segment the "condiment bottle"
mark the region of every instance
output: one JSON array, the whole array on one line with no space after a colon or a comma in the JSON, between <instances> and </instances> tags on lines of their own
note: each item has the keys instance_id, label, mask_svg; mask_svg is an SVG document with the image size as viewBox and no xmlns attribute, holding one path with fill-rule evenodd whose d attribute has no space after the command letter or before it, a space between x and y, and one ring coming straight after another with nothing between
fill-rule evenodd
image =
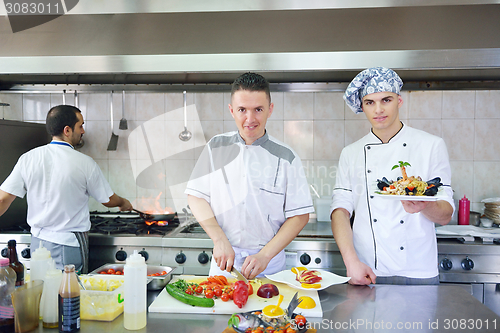
<instances>
[{"instance_id":1,"label":"condiment bottle","mask_svg":"<svg viewBox=\"0 0 500 333\"><path fill-rule=\"evenodd\" d=\"M50 263L45 275L44 280L43 291L41 299L41 315L43 318L43 327L48 328L58 328L58 301L59 289L61 285L62 277L62 271L55 268L55 263L53 259L50 259Z\"/></svg>"},{"instance_id":2,"label":"condiment bottle","mask_svg":"<svg viewBox=\"0 0 500 333\"><path fill-rule=\"evenodd\" d=\"M470 201L464 196L463 198L459 200L458 225L469 225L470 213Z\"/></svg>"},{"instance_id":3,"label":"condiment bottle","mask_svg":"<svg viewBox=\"0 0 500 333\"><path fill-rule=\"evenodd\" d=\"M128 330L138 330L146 326L147 321L146 316L147 294L147 266L145 263L145 259L134 249L134 253L126 259L126 263L124 267L124 293L125 297L124 304L124 328Z\"/></svg>"},{"instance_id":4,"label":"condiment bottle","mask_svg":"<svg viewBox=\"0 0 500 333\"><path fill-rule=\"evenodd\" d=\"M9 265L9 259L3 257L0 261L0 332L14 332L14 310L11 297L12 292L15 290L15 285L17 276L13 269Z\"/></svg>"},{"instance_id":5,"label":"condiment bottle","mask_svg":"<svg viewBox=\"0 0 500 333\"><path fill-rule=\"evenodd\" d=\"M51 258L51 253L43 246L41 241L39 246L40 247L31 253L30 266L30 277L31 281L36 280L44 280L47 269L48 269Z\"/></svg>"},{"instance_id":6,"label":"condiment bottle","mask_svg":"<svg viewBox=\"0 0 500 333\"><path fill-rule=\"evenodd\" d=\"M75 266L71 264L64 266L64 271L59 289L58 304L58 320L59 332L76 332L80 330L80 289L75 272Z\"/></svg>"},{"instance_id":7,"label":"condiment bottle","mask_svg":"<svg viewBox=\"0 0 500 333\"><path fill-rule=\"evenodd\" d=\"M18 287L22 285L24 285L24 266L20 261L19 263L16 247L16 241L14 240L9 240L8 243L8 255L10 264L9 264L12 269L16 272L16 287Z\"/></svg>"}]
</instances>

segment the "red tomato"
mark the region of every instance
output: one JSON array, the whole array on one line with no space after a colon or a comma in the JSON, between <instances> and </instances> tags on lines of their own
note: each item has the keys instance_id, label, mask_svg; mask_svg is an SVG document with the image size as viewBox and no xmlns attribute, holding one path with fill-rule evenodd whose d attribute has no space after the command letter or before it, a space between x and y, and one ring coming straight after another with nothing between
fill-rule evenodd
<instances>
[{"instance_id":1,"label":"red tomato","mask_svg":"<svg viewBox=\"0 0 500 333\"><path fill-rule=\"evenodd\" d=\"M166 271L162 271L161 274L162 275L167 275L167 272Z\"/></svg>"},{"instance_id":2,"label":"red tomato","mask_svg":"<svg viewBox=\"0 0 500 333\"><path fill-rule=\"evenodd\" d=\"M222 289L219 287L218 286L214 287L214 291L213 289L215 296L216 296L220 297L222 294Z\"/></svg>"},{"instance_id":3,"label":"red tomato","mask_svg":"<svg viewBox=\"0 0 500 333\"><path fill-rule=\"evenodd\" d=\"M102 271L98 274L107 274L107 272L106 271Z\"/></svg>"},{"instance_id":4,"label":"red tomato","mask_svg":"<svg viewBox=\"0 0 500 333\"><path fill-rule=\"evenodd\" d=\"M226 302L230 300L230 298L229 294L225 293L224 292L221 296L221 300L224 302Z\"/></svg>"},{"instance_id":5,"label":"red tomato","mask_svg":"<svg viewBox=\"0 0 500 333\"><path fill-rule=\"evenodd\" d=\"M160 276L160 273L154 273L153 276Z\"/></svg>"},{"instance_id":6,"label":"red tomato","mask_svg":"<svg viewBox=\"0 0 500 333\"><path fill-rule=\"evenodd\" d=\"M205 292L205 297L210 298L210 299L214 297L214 292L212 290L208 289Z\"/></svg>"},{"instance_id":7,"label":"red tomato","mask_svg":"<svg viewBox=\"0 0 500 333\"><path fill-rule=\"evenodd\" d=\"M123 275L123 272L118 270L115 272L115 275Z\"/></svg>"},{"instance_id":8,"label":"red tomato","mask_svg":"<svg viewBox=\"0 0 500 333\"><path fill-rule=\"evenodd\" d=\"M297 315L294 319L297 326L300 329L304 328L306 323L306 319L305 317L301 315Z\"/></svg>"},{"instance_id":9,"label":"red tomato","mask_svg":"<svg viewBox=\"0 0 500 333\"><path fill-rule=\"evenodd\" d=\"M115 270L113 268L109 268L107 271L107 274L115 274Z\"/></svg>"},{"instance_id":10,"label":"red tomato","mask_svg":"<svg viewBox=\"0 0 500 333\"><path fill-rule=\"evenodd\" d=\"M196 293L200 294L203 293L203 287L201 286L197 286L195 290L196 292Z\"/></svg>"},{"instance_id":11,"label":"red tomato","mask_svg":"<svg viewBox=\"0 0 500 333\"><path fill-rule=\"evenodd\" d=\"M193 294L193 290L191 288L187 288L185 292L187 294L192 295Z\"/></svg>"}]
</instances>

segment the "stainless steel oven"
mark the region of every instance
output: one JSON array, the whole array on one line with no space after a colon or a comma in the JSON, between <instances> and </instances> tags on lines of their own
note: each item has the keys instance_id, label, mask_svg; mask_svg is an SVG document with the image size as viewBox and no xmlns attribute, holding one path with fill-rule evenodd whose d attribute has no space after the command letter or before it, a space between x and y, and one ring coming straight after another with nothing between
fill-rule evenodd
<instances>
[{"instance_id":1,"label":"stainless steel oven","mask_svg":"<svg viewBox=\"0 0 500 333\"><path fill-rule=\"evenodd\" d=\"M498 315L500 315L500 245L496 242L483 243L482 239L477 238L467 243L460 239L438 239L438 252L440 279L441 283L460 285L465 288L477 299L487 306Z\"/></svg>"}]
</instances>

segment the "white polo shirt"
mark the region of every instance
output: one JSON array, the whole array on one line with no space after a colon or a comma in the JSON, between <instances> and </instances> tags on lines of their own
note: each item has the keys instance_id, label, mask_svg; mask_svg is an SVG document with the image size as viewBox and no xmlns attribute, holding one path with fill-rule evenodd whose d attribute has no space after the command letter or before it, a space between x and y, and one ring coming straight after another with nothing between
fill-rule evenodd
<instances>
[{"instance_id":1,"label":"white polo shirt","mask_svg":"<svg viewBox=\"0 0 500 333\"><path fill-rule=\"evenodd\" d=\"M372 191L377 179L385 178L395 180L402 174L399 168L391 170L392 166L401 161L409 162L412 166L406 168L407 176L419 176L425 181L440 177L446 194L445 200L455 209L451 185L451 171L446 146L443 139L419 130L403 125L402 129L386 143L382 143L380 139L371 132L360 140L344 148L341 154L330 213L337 208L343 208L351 213L356 212L353 227L353 239L356 252L360 260L372 268L376 276L404 276L414 278L430 278L438 275L437 244L435 232L435 224L420 213L412 214L406 213L400 201L374 196Z\"/></svg>"},{"instance_id":2,"label":"white polo shirt","mask_svg":"<svg viewBox=\"0 0 500 333\"><path fill-rule=\"evenodd\" d=\"M232 246L245 249L260 249L273 238L288 217L315 212L300 158L296 154L290 147L266 134L251 145L246 145L237 131L214 136L206 145L194 169L185 193L204 199L209 203L219 224L225 233Z\"/></svg>"},{"instance_id":3,"label":"white polo shirt","mask_svg":"<svg viewBox=\"0 0 500 333\"><path fill-rule=\"evenodd\" d=\"M90 157L74 150L69 143L58 141L52 141L51 143L31 150L20 157L12 172L0 187L3 191L22 198L26 193L28 206L27 221L31 228L32 235L38 238L59 244L78 247L79 243L72 231L86 232L90 229L90 223L88 203L89 195L102 203L108 202L113 192L96 162Z\"/></svg>"}]
</instances>

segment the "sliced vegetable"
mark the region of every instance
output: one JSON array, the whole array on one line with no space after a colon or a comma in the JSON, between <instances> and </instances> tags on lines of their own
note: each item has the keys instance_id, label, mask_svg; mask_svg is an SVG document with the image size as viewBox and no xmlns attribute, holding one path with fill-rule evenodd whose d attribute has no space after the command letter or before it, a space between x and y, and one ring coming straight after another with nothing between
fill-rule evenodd
<instances>
[{"instance_id":1,"label":"sliced vegetable","mask_svg":"<svg viewBox=\"0 0 500 333\"><path fill-rule=\"evenodd\" d=\"M272 284L262 284L264 285L260 286L257 292L257 295L262 298L271 298L275 296L279 295L279 291L276 285Z\"/></svg>"},{"instance_id":2,"label":"sliced vegetable","mask_svg":"<svg viewBox=\"0 0 500 333\"><path fill-rule=\"evenodd\" d=\"M240 308L242 308L246 303L248 299L248 285L244 283L246 282L241 281L237 281L236 283L235 281L234 287L233 302Z\"/></svg>"},{"instance_id":3,"label":"sliced vegetable","mask_svg":"<svg viewBox=\"0 0 500 333\"><path fill-rule=\"evenodd\" d=\"M185 290L189 287L188 283L184 280L180 279L173 283L167 284L166 289L169 294L174 298L182 302L193 306L208 307L213 307L215 303L213 299L208 298L204 298L186 294Z\"/></svg>"}]
</instances>

